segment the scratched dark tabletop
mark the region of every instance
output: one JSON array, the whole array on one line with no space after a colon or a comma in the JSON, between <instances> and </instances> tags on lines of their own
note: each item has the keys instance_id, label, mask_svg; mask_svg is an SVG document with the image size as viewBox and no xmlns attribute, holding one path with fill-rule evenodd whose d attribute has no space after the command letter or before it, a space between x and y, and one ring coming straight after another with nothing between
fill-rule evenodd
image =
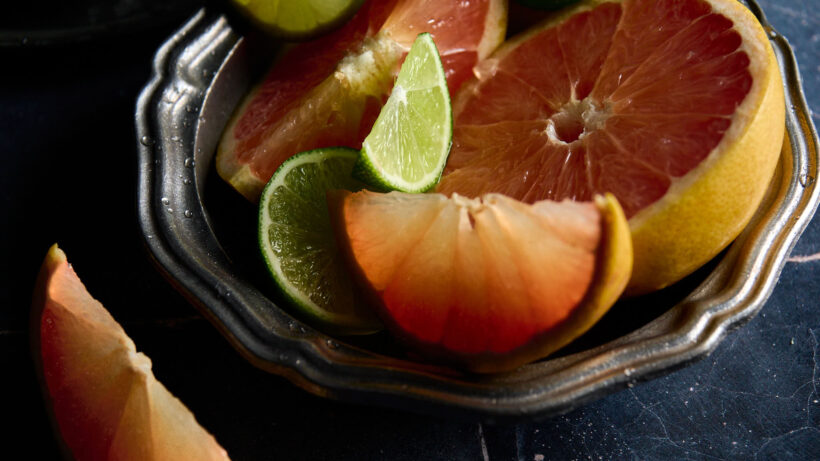
<instances>
[{"instance_id":1,"label":"scratched dark tabletop","mask_svg":"<svg viewBox=\"0 0 820 461\"><path fill-rule=\"evenodd\" d=\"M92 294L108 308L143 352L152 358L155 375L194 412L199 422L215 435L234 460L544 460L597 459L684 460L820 459L820 363L820 218L815 217L795 247L776 288L758 316L726 338L712 355L686 368L598 400L569 413L534 423L498 426L443 419L321 399L250 365L157 273L141 243L136 216L136 143L133 118L137 94L149 78L152 53L193 10L193 2L182 2L179 8L167 10L162 21L133 21L120 28L73 40L71 29L43 44L21 39L19 46L0 47L0 191L0 284L0 392L5 430L0 431L3 453L19 453L10 459L58 459L57 446L47 420L30 358L27 329L30 298L38 268L50 244L58 242ZM796 53L810 107L820 108L820 0L759 0L771 23L790 40ZM2 30L8 25L0 22L0 38L16 37Z\"/></svg>"}]
</instances>

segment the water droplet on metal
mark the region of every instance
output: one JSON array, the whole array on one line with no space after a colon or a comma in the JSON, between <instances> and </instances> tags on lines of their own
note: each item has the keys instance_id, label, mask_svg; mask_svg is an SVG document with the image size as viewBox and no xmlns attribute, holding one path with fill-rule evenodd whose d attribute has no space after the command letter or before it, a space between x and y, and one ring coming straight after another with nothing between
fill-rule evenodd
<instances>
[{"instance_id":1,"label":"water droplet on metal","mask_svg":"<svg viewBox=\"0 0 820 461\"><path fill-rule=\"evenodd\" d=\"M812 176L807 174L801 174L799 177L799 181L800 185L804 187L808 187L812 185L816 179Z\"/></svg>"},{"instance_id":2,"label":"water droplet on metal","mask_svg":"<svg viewBox=\"0 0 820 461\"><path fill-rule=\"evenodd\" d=\"M140 138L140 143L144 145L145 146L150 146L154 144L154 140L150 137L146 135L145 135Z\"/></svg>"},{"instance_id":3,"label":"water droplet on metal","mask_svg":"<svg viewBox=\"0 0 820 461\"><path fill-rule=\"evenodd\" d=\"M166 206L170 204L170 202L169 198L165 197L162 197L161 199L161 203Z\"/></svg>"},{"instance_id":4,"label":"water droplet on metal","mask_svg":"<svg viewBox=\"0 0 820 461\"><path fill-rule=\"evenodd\" d=\"M339 346L340 345L331 339L327 339L326 342L327 346L331 349L337 349Z\"/></svg>"},{"instance_id":5,"label":"water droplet on metal","mask_svg":"<svg viewBox=\"0 0 820 461\"><path fill-rule=\"evenodd\" d=\"M184 177L183 182L186 185L190 185L192 183L191 179L187 178L185 178Z\"/></svg>"},{"instance_id":6,"label":"water droplet on metal","mask_svg":"<svg viewBox=\"0 0 820 461\"><path fill-rule=\"evenodd\" d=\"M768 26L767 25L764 29L769 37L772 38L776 38L778 34L777 33L772 27Z\"/></svg>"},{"instance_id":7,"label":"water droplet on metal","mask_svg":"<svg viewBox=\"0 0 820 461\"><path fill-rule=\"evenodd\" d=\"M187 218L191 218L193 216L193 212L191 210L187 210L187 208L184 212L184 216Z\"/></svg>"},{"instance_id":8,"label":"water droplet on metal","mask_svg":"<svg viewBox=\"0 0 820 461\"><path fill-rule=\"evenodd\" d=\"M193 158L191 157L189 157L184 160L184 166L189 168L194 166L195 162Z\"/></svg>"}]
</instances>

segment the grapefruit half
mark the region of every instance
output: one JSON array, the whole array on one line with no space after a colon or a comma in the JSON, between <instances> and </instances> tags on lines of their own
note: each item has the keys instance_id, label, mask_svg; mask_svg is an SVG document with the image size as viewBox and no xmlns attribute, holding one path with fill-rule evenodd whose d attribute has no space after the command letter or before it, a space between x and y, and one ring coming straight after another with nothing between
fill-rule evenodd
<instances>
[{"instance_id":1,"label":"grapefruit half","mask_svg":"<svg viewBox=\"0 0 820 461\"><path fill-rule=\"evenodd\" d=\"M689 274L724 249L745 226L760 203L776 166L784 135L784 99L778 66L766 35L755 17L736 0L589 0L549 17L544 23L505 44L476 68L477 78L465 85L454 99L455 122L453 148L438 192L476 197L494 191L528 202L550 199L588 200L596 194L611 192L618 198L630 222L636 262L628 292L640 293L662 288Z\"/></svg>"},{"instance_id":2,"label":"grapefruit half","mask_svg":"<svg viewBox=\"0 0 820 461\"><path fill-rule=\"evenodd\" d=\"M570 342L594 324L618 298L630 277L632 254L628 226L620 206L612 196L597 196L592 203L542 201L530 205L495 193L471 200L454 194L450 199L440 194L379 193L364 191L355 193L340 192L328 197L339 243L389 330L426 356L478 373L505 371L543 357Z\"/></svg>"},{"instance_id":3,"label":"grapefruit half","mask_svg":"<svg viewBox=\"0 0 820 461\"><path fill-rule=\"evenodd\" d=\"M323 147L340 146L360 148L391 88L401 62L419 33L430 32L441 55L450 91L454 91L470 76L474 65L489 54L503 41L506 24L506 2L502 0L387 0L368 1L346 25L329 35L295 46L280 58L262 83L248 95L226 128L218 149L216 164L219 174L252 202L257 200L264 186L280 164L295 153Z\"/></svg>"},{"instance_id":4,"label":"grapefruit half","mask_svg":"<svg viewBox=\"0 0 820 461\"><path fill-rule=\"evenodd\" d=\"M191 412L153 376L150 359L136 350L133 342L102 305L89 294L67 261L65 254L55 244L49 251L41 268L34 293L32 313L32 349L43 387L45 400L53 421L62 438L64 450L75 460L228 460L227 454L211 435L197 423Z\"/></svg>"}]
</instances>

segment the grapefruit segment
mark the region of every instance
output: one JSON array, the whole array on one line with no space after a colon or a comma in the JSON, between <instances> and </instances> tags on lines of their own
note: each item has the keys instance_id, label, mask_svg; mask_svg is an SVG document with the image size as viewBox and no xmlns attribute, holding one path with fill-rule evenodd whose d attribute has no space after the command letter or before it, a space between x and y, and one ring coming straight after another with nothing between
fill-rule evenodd
<instances>
[{"instance_id":1,"label":"grapefruit segment","mask_svg":"<svg viewBox=\"0 0 820 461\"><path fill-rule=\"evenodd\" d=\"M588 0L548 18L539 26L505 43L477 68L476 76L454 97L454 143L438 192L476 197L489 193L502 193L529 203L545 199L590 200L596 193L613 192L630 221L635 248L635 270L628 292L643 293L674 283L719 253L745 227L761 200L775 169L784 133L784 103L778 66L766 37L753 15L735 0L633 0L611 1Z\"/></svg>"},{"instance_id":2,"label":"grapefruit segment","mask_svg":"<svg viewBox=\"0 0 820 461\"><path fill-rule=\"evenodd\" d=\"M68 454L78 460L133 459L167 459L228 460L227 454L211 435L198 424L189 410L152 375L150 358L137 351L133 342L99 302L92 298L67 261L64 253L55 244L48 252L37 281L32 308L32 347L48 408Z\"/></svg>"},{"instance_id":3,"label":"grapefruit segment","mask_svg":"<svg viewBox=\"0 0 820 461\"><path fill-rule=\"evenodd\" d=\"M472 67L503 41L506 22L506 3L502 0L442 1L424 0L367 1L347 24L329 35L293 47L282 56L262 83L248 95L227 126L219 146L216 163L219 174L252 202L257 200L265 184L284 160L299 152L338 145L360 148L391 88L400 64L419 32L431 32L440 52L450 91L454 92L472 73Z\"/></svg>"},{"instance_id":4,"label":"grapefruit segment","mask_svg":"<svg viewBox=\"0 0 820 461\"><path fill-rule=\"evenodd\" d=\"M508 370L550 354L584 332L602 316L620 295L630 275L632 259L631 244L626 221L614 197L598 197L595 202L545 201L528 204L497 194L489 194L475 200L455 195L447 200L443 195L364 192L335 194L330 201L337 239L351 261L361 285L370 293L386 325L398 336L428 356L481 373Z\"/></svg>"}]
</instances>

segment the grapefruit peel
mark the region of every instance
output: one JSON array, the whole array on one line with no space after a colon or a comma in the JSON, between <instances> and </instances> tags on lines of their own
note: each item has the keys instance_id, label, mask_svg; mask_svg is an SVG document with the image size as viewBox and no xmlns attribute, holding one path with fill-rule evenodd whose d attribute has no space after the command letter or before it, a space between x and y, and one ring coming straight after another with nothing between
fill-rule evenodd
<instances>
[{"instance_id":1,"label":"grapefruit peel","mask_svg":"<svg viewBox=\"0 0 820 461\"><path fill-rule=\"evenodd\" d=\"M743 102L735 111L731 125L721 141L703 162L678 181L674 182L665 196L636 214L630 220L635 256L635 269L626 293L640 294L666 287L696 270L729 245L748 224L764 196L774 174L782 147L785 131L785 101L779 67L765 32L750 11L735 1L712 1L713 7L721 14L732 19L743 38L743 50L750 56L750 71L754 78L752 87Z\"/></svg>"},{"instance_id":2,"label":"grapefruit peel","mask_svg":"<svg viewBox=\"0 0 820 461\"><path fill-rule=\"evenodd\" d=\"M32 351L47 408L56 433L60 434L61 447L65 454L75 460L136 459L173 460L177 459L228 460L227 453L208 432L199 425L191 412L156 379L152 372L150 359L137 351L133 342L103 306L90 295L67 261L65 254L55 244L50 248L39 273L33 298L31 324Z\"/></svg>"}]
</instances>

